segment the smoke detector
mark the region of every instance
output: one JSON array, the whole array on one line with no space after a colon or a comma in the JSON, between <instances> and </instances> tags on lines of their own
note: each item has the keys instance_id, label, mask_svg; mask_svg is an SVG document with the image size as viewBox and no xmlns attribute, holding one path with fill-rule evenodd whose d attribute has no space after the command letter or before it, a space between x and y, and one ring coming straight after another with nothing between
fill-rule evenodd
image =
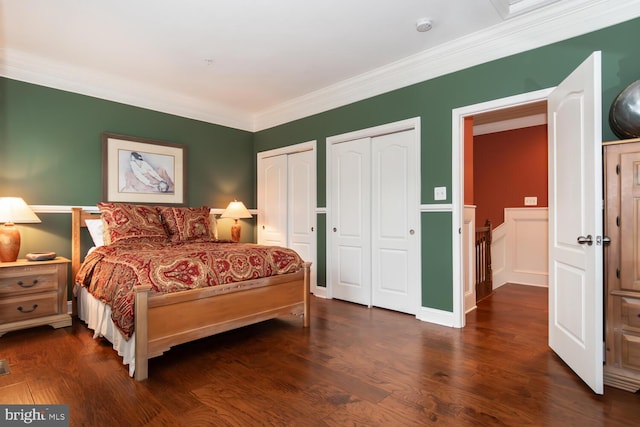
<instances>
[{"instance_id":1,"label":"smoke detector","mask_svg":"<svg viewBox=\"0 0 640 427\"><path fill-rule=\"evenodd\" d=\"M419 32L425 32L429 31L432 27L432 23L431 19L427 18L422 18L416 21L416 30Z\"/></svg>"}]
</instances>

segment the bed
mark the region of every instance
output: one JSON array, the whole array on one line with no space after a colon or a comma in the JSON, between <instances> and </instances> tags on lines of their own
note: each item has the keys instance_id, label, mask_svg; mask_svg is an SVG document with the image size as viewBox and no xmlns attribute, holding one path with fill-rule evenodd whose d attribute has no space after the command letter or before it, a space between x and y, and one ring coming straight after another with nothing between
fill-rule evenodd
<instances>
[{"instance_id":1,"label":"bed","mask_svg":"<svg viewBox=\"0 0 640 427\"><path fill-rule=\"evenodd\" d=\"M92 273L98 263L97 258L105 258L100 261L107 265L108 256L118 256L120 241L109 242L88 255L84 261L81 246L81 230L94 220L102 218L99 213L85 211L80 208L72 208L72 274L74 285L73 311L95 331L95 335L107 338L129 366L129 373L138 381L148 378L148 359L162 355L173 346L237 328L282 316L302 316L302 327L309 327L310 285L310 263L302 261L296 264L294 271L240 281L236 280L211 286L197 287L171 292L157 293L156 285L151 283L144 277L131 285L131 316L133 324L129 336L121 327L117 320L127 316L113 316L122 304L115 304L113 309L101 296L95 297L89 290L97 289L99 279L93 278ZM143 243L143 249L135 249L142 256L147 250L145 239L134 239ZM239 247L237 243L227 243L229 248ZM130 270L135 263L129 262L126 268ZM108 216L103 210L103 223ZM247 245L263 250L259 245Z\"/></svg>"}]
</instances>

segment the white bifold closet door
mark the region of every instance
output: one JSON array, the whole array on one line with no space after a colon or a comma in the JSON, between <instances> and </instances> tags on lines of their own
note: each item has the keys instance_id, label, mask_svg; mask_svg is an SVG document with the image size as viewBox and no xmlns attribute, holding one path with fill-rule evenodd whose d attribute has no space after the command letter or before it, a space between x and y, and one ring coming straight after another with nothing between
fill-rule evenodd
<instances>
[{"instance_id":1,"label":"white bifold closet door","mask_svg":"<svg viewBox=\"0 0 640 427\"><path fill-rule=\"evenodd\" d=\"M420 305L419 226L419 214L418 155L416 129L410 129L397 132L336 143L331 146L331 223L329 227L332 297L370 306L375 306L415 314Z\"/></svg>"},{"instance_id":2,"label":"white bifold closet door","mask_svg":"<svg viewBox=\"0 0 640 427\"><path fill-rule=\"evenodd\" d=\"M282 246L292 248L306 261L312 262L311 283L315 285L316 271L316 218L315 153L311 150L297 152L258 159L258 244Z\"/></svg>"}]
</instances>

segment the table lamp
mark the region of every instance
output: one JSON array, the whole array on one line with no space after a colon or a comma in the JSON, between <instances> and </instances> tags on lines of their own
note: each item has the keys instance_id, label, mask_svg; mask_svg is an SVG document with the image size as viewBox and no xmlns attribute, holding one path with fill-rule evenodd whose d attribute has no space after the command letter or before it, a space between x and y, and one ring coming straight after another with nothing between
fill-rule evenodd
<instances>
[{"instance_id":1,"label":"table lamp","mask_svg":"<svg viewBox=\"0 0 640 427\"><path fill-rule=\"evenodd\" d=\"M230 203L223 213L221 214L221 218L234 218L234 223L231 228L231 240L235 242L239 242L241 234L241 226L238 222L238 219L243 218L251 218L252 216L245 206L241 201L234 200L234 201Z\"/></svg>"},{"instance_id":2,"label":"table lamp","mask_svg":"<svg viewBox=\"0 0 640 427\"><path fill-rule=\"evenodd\" d=\"M0 223L5 223L0 228L0 262L12 262L16 261L20 250L20 233L18 229L14 224L19 223L40 223L41 221L21 197L0 197Z\"/></svg>"}]
</instances>

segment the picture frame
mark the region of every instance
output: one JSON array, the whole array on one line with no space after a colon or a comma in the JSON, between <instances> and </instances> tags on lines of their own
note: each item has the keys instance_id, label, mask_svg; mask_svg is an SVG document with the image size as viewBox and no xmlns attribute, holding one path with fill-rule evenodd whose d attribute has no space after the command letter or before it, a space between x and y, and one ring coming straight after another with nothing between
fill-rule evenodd
<instances>
[{"instance_id":1,"label":"picture frame","mask_svg":"<svg viewBox=\"0 0 640 427\"><path fill-rule=\"evenodd\" d=\"M102 191L103 201L148 204L175 205L184 205L186 201L186 146L168 142L104 132L102 136Z\"/></svg>"}]
</instances>

